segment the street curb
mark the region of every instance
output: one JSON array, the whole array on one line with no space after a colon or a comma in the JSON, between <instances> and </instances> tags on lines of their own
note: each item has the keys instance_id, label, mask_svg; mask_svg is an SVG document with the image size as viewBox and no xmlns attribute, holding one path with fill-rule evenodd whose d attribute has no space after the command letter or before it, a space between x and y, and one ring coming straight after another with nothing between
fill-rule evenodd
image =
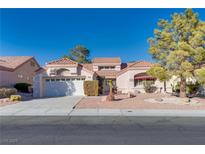
<instances>
[{"instance_id":1,"label":"street curb","mask_svg":"<svg viewBox=\"0 0 205 154\"><path fill-rule=\"evenodd\" d=\"M99 113L99 110L103 110L101 109L75 109L68 115L71 116L99 116L97 117L104 116L122 116L126 117L128 116L145 117L205 117L205 110L150 110L152 109L146 110L141 110L123 109L106 109L107 111ZM117 110L120 113L116 113Z\"/></svg>"}]
</instances>

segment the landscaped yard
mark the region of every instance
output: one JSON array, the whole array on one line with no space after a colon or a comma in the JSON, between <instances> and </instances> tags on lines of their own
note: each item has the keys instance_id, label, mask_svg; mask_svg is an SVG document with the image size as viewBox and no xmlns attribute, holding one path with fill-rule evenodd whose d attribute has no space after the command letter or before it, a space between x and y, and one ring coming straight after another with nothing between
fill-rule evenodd
<instances>
[{"instance_id":1,"label":"landscaped yard","mask_svg":"<svg viewBox=\"0 0 205 154\"><path fill-rule=\"evenodd\" d=\"M91 97L86 97L81 100L76 107L81 109L84 108L90 108L119 109L174 109L193 110L205 110L205 98L193 98L192 101L197 101L197 103L180 103L176 103L174 100L176 100L176 101L180 98L173 96L168 95L170 94L155 94L157 93L151 94L144 94L140 93L142 94L137 94L137 96L133 98L126 98L126 95L119 95L115 96L116 100L117 101L110 101L112 102L107 101L103 101L105 100L105 96ZM158 103L146 101L150 99L150 98L155 99L165 98L169 98L173 99L173 101L173 102Z\"/></svg>"},{"instance_id":2,"label":"landscaped yard","mask_svg":"<svg viewBox=\"0 0 205 154\"><path fill-rule=\"evenodd\" d=\"M25 101L33 99L32 94L30 93L22 93L18 92L17 95L21 96L21 101L12 101L9 97L5 98L0 98L0 107L8 105L10 105L18 103L22 101Z\"/></svg>"},{"instance_id":3,"label":"landscaped yard","mask_svg":"<svg viewBox=\"0 0 205 154\"><path fill-rule=\"evenodd\" d=\"M0 99L0 107L4 106L18 103L20 101L12 101L8 98L4 98Z\"/></svg>"}]
</instances>

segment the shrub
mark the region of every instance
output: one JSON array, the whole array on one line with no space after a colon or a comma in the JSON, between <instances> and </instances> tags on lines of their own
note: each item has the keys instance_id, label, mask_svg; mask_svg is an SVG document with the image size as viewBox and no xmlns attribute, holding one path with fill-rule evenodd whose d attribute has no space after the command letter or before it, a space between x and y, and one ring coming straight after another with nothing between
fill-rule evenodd
<instances>
[{"instance_id":1,"label":"shrub","mask_svg":"<svg viewBox=\"0 0 205 154\"><path fill-rule=\"evenodd\" d=\"M180 86L179 81L177 84L173 85L172 86L172 91L178 93L180 92Z\"/></svg>"},{"instance_id":2,"label":"shrub","mask_svg":"<svg viewBox=\"0 0 205 154\"><path fill-rule=\"evenodd\" d=\"M186 94L193 94L197 93L198 89L199 91L200 84L196 82L197 83L190 83L192 82L186 84ZM173 87L173 92L180 93L180 83L178 83L174 86Z\"/></svg>"},{"instance_id":3,"label":"shrub","mask_svg":"<svg viewBox=\"0 0 205 154\"><path fill-rule=\"evenodd\" d=\"M84 81L84 94L88 96L98 96L99 89L98 88L98 81L96 80L92 80L94 81Z\"/></svg>"},{"instance_id":4,"label":"shrub","mask_svg":"<svg viewBox=\"0 0 205 154\"><path fill-rule=\"evenodd\" d=\"M21 96L19 95L11 95L10 98L11 101L20 101L21 100Z\"/></svg>"},{"instance_id":5,"label":"shrub","mask_svg":"<svg viewBox=\"0 0 205 154\"><path fill-rule=\"evenodd\" d=\"M188 83L186 86L186 93L189 94L193 94L197 93L198 89L199 91L200 85L199 83Z\"/></svg>"},{"instance_id":6,"label":"shrub","mask_svg":"<svg viewBox=\"0 0 205 154\"><path fill-rule=\"evenodd\" d=\"M152 81L143 81L143 83L144 89L146 93L154 93L152 92L156 91L156 87L152 85L154 85L154 82Z\"/></svg>"},{"instance_id":7,"label":"shrub","mask_svg":"<svg viewBox=\"0 0 205 154\"><path fill-rule=\"evenodd\" d=\"M7 98L11 96L9 95L15 95L17 92L18 91L14 88L0 88L0 98Z\"/></svg>"},{"instance_id":8,"label":"shrub","mask_svg":"<svg viewBox=\"0 0 205 154\"><path fill-rule=\"evenodd\" d=\"M32 84L24 83L17 83L14 85L14 89L15 87L18 91L23 92L29 92L29 88L31 85Z\"/></svg>"}]
</instances>

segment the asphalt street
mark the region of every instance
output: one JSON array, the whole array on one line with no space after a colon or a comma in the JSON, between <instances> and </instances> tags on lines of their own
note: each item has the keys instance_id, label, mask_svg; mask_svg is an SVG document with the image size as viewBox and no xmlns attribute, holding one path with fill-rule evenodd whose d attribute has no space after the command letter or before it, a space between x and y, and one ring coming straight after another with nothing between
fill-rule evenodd
<instances>
[{"instance_id":1,"label":"asphalt street","mask_svg":"<svg viewBox=\"0 0 205 154\"><path fill-rule=\"evenodd\" d=\"M152 144L157 145L173 145L184 144L188 145L201 144L205 144L205 118L201 117L200 118L194 117L149 117L122 117L118 116L112 117L98 117L72 116L74 117L66 116L0 116L0 144L30 144L39 145L44 144L55 145L59 144L74 145L72 144L88 145L92 144L97 145L101 144L106 145L113 145L117 144L124 145L141 145L143 144L148 145Z\"/></svg>"}]
</instances>

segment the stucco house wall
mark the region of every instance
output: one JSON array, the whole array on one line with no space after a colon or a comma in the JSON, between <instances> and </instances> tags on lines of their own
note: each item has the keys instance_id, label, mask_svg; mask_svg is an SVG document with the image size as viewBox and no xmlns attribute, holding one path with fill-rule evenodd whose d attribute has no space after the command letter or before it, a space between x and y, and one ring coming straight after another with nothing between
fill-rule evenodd
<instances>
[{"instance_id":1,"label":"stucco house wall","mask_svg":"<svg viewBox=\"0 0 205 154\"><path fill-rule=\"evenodd\" d=\"M21 82L33 84L33 78L35 75L35 71L40 68L39 67L33 59L32 59L28 61L13 71L4 71L0 70L0 86L7 86L11 87L15 85L16 83L20 83ZM35 64L36 65L31 65L31 63Z\"/></svg>"},{"instance_id":2,"label":"stucco house wall","mask_svg":"<svg viewBox=\"0 0 205 154\"><path fill-rule=\"evenodd\" d=\"M130 77L129 76L129 72L126 72L122 74L118 76L117 75L116 82L117 90L123 93L127 93L129 88L128 84Z\"/></svg>"},{"instance_id":3,"label":"stucco house wall","mask_svg":"<svg viewBox=\"0 0 205 154\"><path fill-rule=\"evenodd\" d=\"M62 78L64 77L62 76L52 75L51 77L50 73L52 69L57 69L55 70L62 69L68 69L70 73L65 75L64 74L65 79L67 77L85 77L85 80L94 80L96 79L96 75L92 72L80 66L75 66L68 67L70 66L65 66L61 65L63 66L52 66L46 67L47 69L45 72L38 74L34 77L34 81L33 92L34 90L33 96L36 97L44 97L44 96L49 94L49 89L46 89L46 78L53 77L58 78ZM62 88L66 85L69 87L67 88L64 89L69 89L70 86L68 86L68 84L72 84L76 86L78 86L74 88L78 88L78 92L80 89L81 91L83 90L82 83L84 81L68 81L70 82L59 83L57 84L62 84L60 87ZM56 83L52 83L54 87L59 88L59 86L55 86ZM56 91L61 91L62 89L56 89ZM74 92L73 95L79 95ZM82 93L84 92L79 92ZM50 86L52 86L51 84ZM66 93L66 90L65 91Z\"/></svg>"},{"instance_id":4,"label":"stucco house wall","mask_svg":"<svg viewBox=\"0 0 205 154\"><path fill-rule=\"evenodd\" d=\"M75 66L67 66L53 65L54 66L49 66L45 67L47 68L47 74L50 75L52 71L63 69L65 69L69 70L69 74L67 75L70 75L75 76L78 72L77 71L77 67Z\"/></svg>"},{"instance_id":5,"label":"stucco house wall","mask_svg":"<svg viewBox=\"0 0 205 154\"><path fill-rule=\"evenodd\" d=\"M128 70L122 74L120 74L117 78L117 89L123 93L133 92L133 93L138 91L144 93L145 91L144 92L144 87L145 86L141 85L134 86L134 76L139 73L143 73L147 71L150 68L148 67L144 67L140 68L133 68ZM159 81L160 80L156 80L154 86L158 87L157 88L157 91L160 91L160 88L162 88L162 93L164 90L164 83ZM169 82L166 83L167 87L166 85L167 89L167 92L171 92L171 83Z\"/></svg>"}]
</instances>

